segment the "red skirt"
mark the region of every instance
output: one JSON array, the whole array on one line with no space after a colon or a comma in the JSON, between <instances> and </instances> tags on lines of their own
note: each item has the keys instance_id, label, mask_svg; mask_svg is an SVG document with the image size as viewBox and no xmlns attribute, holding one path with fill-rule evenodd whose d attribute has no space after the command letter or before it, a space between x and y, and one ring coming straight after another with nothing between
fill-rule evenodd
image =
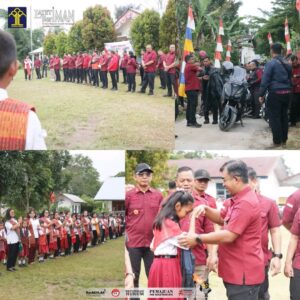
<instances>
[{"instance_id":1,"label":"red skirt","mask_svg":"<svg viewBox=\"0 0 300 300\"><path fill-rule=\"evenodd\" d=\"M67 238L65 237L66 238L62 238L60 242L61 249L64 250L68 249L69 247Z\"/></svg>"},{"instance_id":2,"label":"red skirt","mask_svg":"<svg viewBox=\"0 0 300 300\"><path fill-rule=\"evenodd\" d=\"M49 249L47 244L45 245L39 245L39 254L45 254L49 253Z\"/></svg>"},{"instance_id":3,"label":"red skirt","mask_svg":"<svg viewBox=\"0 0 300 300\"><path fill-rule=\"evenodd\" d=\"M6 258L6 252L4 251L0 251L0 261Z\"/></svg>"},{"instance_id":4,"label":"red skirt","mask_svg":"<svg viewBox=\"0 0 300 300\"><path fill-rule=\"evenodd\" d=\"M29 245L27 244L23 244L22 242L22 250L23 251L19 252L19 256L20 258L27 257L28 257L29 253Z\"/></svg>"},{"instance_id":5,"label":"red skirt","mask_svg":"<svg viewBox=\"0 0 300 300\"><path fill-rule=\"evenodd\" d=\"M58 249L57 245L57 241L52 241L54 242L50 242L49 245L49 251L56 251Z\"/></svg>"},{"instance_id":6,"label":"red skirt","mask_svg":"<svg viewBox=\"0 0 300 300\"><path fill-rule=\"evenodd\" d=\"M182 288L182 278L179 258L154 258L153 262L150 269L148 281L148 288ZM165 298L150 298L152 299L161 300ZM181 297L177 299L182 299Z\"/></svg>"}]
</instances>

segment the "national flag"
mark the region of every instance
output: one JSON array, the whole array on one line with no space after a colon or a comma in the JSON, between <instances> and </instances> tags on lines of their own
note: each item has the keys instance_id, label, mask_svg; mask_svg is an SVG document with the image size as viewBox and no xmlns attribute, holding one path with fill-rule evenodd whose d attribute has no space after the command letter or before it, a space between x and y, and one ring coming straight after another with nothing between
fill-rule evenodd
<instances>
[{"instance_id":1,"label":"national flag","mask_svg":"<svg viewBox=\"0 0 300 300\"><path fill-rule=\"evenodd\" d=\"M192 31L195 30L195 25L192 8L190 6L188 9L188 16L187 23L185 40L183 54L180 76L178 94L179 96L184 97L185 95L185 82L184 73L186 64L185 59L185 57L189 54L194 52L194 50L192 40Z\"/></svg>"},{"instance_id":2,"label":"national flag","mask_svg":"<svg viewBox=\"0 0 300 300\"><path fill-rule=\"evenodd\" d=\"M272 46L273 42L273 40L270 32L269 31L268 36L269 45Z\"/></svg>"},{"instance_id":3,"label":"national flag","mask_svg":"<svg viewBox=\"0 0 300 300\"><path fill-rule=\"evenodd\" d=\"M231 57L232 45L231 40L229 40L227 46L226 57L226 61L231 61Z\"/></svg>"},{"instance_id":4,"label":"national flag","mask_svg":"<svg viewBox=\"0 0 300 300\"><path fill-rule=\"evenodd\" d=\"M220 19L219 28L219 33L217 34L222 35L224 36L224 30L223 23L222 19Z\"/></svg>"}]
</instances>

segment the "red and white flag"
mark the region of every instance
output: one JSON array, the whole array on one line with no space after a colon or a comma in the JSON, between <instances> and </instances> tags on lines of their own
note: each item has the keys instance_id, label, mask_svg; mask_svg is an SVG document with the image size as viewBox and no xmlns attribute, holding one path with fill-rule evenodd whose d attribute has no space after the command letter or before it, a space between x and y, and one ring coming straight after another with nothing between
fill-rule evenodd
<instances>
[{"instance_id":1,"label":"red and white flag","mask_svg":"<svg viewBox=\"0 0 300 300\"><path fill-rule=\"evenodd\" d=\"M219 33L217 34L222 35L224 36L224 30L223 23L222 19L220 19L219 28Z\"/></svg>"},{"instance_id":2,"label":"red and white flag","mask_svg":"<svg viewBox=\"0 0 300 300\"><path fill-rule=\"evenodd\" d=\"M268 36L269 45L272 46L273 42L273 40L270 32L269 31Z\"/></svg>"},{"instance_id":3,"label":"red and white flag","mask_svg":"<svg viewBox=\"0 0 300 300\"><path fill-rule=\"evenodd\" d=\"M291 54L292 52L290 40L289 28L288 24L288 20L286 17L285 24L285 38L287 46L287 54Z\"/></svg>"},{"instance_id":4,"label":"red and white flag","mask_svg":"<svg viewBox=\"0 0 300 300\"><path fill-rule=\"evenodd\" d=\"M226 61L231 61L231 57L232 45L231 41L229 39L227 46L226 57Z\"/></svg>"}]
</instances>

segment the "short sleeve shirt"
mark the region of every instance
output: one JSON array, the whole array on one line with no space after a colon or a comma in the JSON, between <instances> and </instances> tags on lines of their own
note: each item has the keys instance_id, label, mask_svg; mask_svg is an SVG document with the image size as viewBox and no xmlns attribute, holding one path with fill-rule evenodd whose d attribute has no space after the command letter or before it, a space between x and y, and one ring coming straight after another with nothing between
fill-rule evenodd
<instances>
[{"instance_id":1,"label":"short sleeve shirt","mask_svg":"<svg viewBox=\"0 0 300 300\"><path fill-rule=\"evenodd\" d=\"M300 237L300 210L299 208L294 218L291 229L291 233L299 237ZM299 241L297 247L293 260L293 268L300 270L300 245Z\"/></svg>"}]
</instances>

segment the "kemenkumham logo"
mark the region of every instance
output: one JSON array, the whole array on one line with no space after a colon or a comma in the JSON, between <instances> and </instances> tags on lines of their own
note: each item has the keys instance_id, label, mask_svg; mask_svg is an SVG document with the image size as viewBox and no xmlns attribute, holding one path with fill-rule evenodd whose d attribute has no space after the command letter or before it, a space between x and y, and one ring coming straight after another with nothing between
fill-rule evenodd
<instances>
[{"instance_id":1,"label":"kemenkumham logo","mask_svg":"<svg viewBox=\"0 0 300 300\"><path fill-rule=\"evenodd\" d=\"M25 7L8 7L8 28L27 28L27 8Z\"/></svg>"}]
</instances>

